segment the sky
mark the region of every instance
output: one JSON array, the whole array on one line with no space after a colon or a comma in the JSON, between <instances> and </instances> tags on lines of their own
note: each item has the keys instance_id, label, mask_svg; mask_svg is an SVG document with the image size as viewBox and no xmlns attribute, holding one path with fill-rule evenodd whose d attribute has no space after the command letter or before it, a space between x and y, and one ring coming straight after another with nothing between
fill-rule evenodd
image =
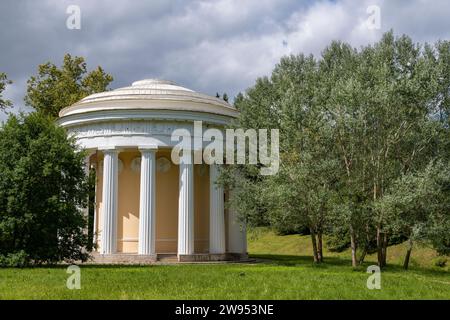
<instances>
[{"instance_id":1,"label":"sky","mask_svg":"<svg viewBox=\"0 0 450 320\"><path fill-rule=\"evenodd\" d=\"M225 92L231 97L253 85L257 77L269 75L282 56L302 53L320 56L321 51L333 40L341 40L349 43L356 48L377 41L383 33L392 29L396 35L407 34L417 42L433 42L439 39L450 40L450 1L446 0L361 0L308 1L296 0L218 0L214 1L182 0L0 0L0 72L5 72L14 83L7 88L3 95L14 102L13 112L29 110L23 103L27 79L36 73L38 65L50 61L60 66L65 53L84 57L90 70L99 65L114 77L111 89L130 85L133 81L149 78L172 80L181 85L197 91L212 95ZM80 29L69 29L66 22L73 22L73 11L67 12L70 5L77 5L80 11ZM5 113L0 112L0 121L6 118Z\"/></svg>"}]
</instances>

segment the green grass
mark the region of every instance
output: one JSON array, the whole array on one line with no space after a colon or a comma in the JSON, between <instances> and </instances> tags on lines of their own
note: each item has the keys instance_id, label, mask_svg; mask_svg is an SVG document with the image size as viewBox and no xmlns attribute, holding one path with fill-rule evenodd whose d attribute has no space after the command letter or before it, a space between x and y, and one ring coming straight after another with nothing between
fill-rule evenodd
<instances>
[{"instance_id":1,"label":"green grass","mask_svg":"<svg viewBox=\"0 0 450 320\"><path fill-rule=\"evenodd\" d=\"M311 263L309 238L297 236L277 236L270 232L264 232L258 237L250 237L249 250L253 257L258 258L259 263L245 264L161 265L140 267L122 266L81 266L81 290L67 290L66 285L67 273L64 267L13 269L0 269L0 299L450 299L450 274L448 269L427 266L429 257L435 253L424 249L418 250L412 268L404 272L394 259L397 251L400 259L402 246L390 247L393 261L382 274L382 290L370 290L366 288L367 274L364 267L353 270L349 265L348 252L338 253L328 253L324 265L316 266ZM369 265L374 257L369 257Z\"/></svg>"},{"instance_id":2,"label":"green grass","mask_svg":"<svg viewBox=\"0 0 450 320\"><path fill-rule=\"evenodd\" d=\"M294 255L311 257L312 253L310 236L288 235L284 236L280 236L271 231L264 228L259 228L249 233L249 242L248 251L254 255L269 254L275 253L279 255ZM440 268L434 267L434 260L437 256L436 252L432 249L416 245L413 249L410 261L410 265L413 269L416 267L442 271L443 270L448 271L450 267ZM401 244L388 247L388 263L392 266L402 266L404 257L406 252L406 243ZM346 250L342 252L330 252L324 244L324 251L325 261L331 263L338 258L343 260L350 265L350 250ZM376 264L377 259L376 254L371 254L366 257L365 261L369 264Z\"/></svg>"}]
</instances>

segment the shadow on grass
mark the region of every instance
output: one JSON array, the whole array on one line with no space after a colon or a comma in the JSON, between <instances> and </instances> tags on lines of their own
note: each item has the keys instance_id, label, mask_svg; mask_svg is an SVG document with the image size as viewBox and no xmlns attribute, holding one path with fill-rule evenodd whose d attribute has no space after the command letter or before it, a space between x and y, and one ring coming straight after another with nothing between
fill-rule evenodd
<instances>
[{"instance_id":1,"label":"shadow on grass","mask_svg":"<svg viewBox=\"0 0 450 320\"><path fill-rule=\"evenodd\" d=\"M284 255L270 254L251 254L250 257L256 259L263 260L269 262L273 264L285 266L296 266L300 265L309 266L319 267L336 266L341 266L350 265L348 260L337 257L325 257L323 263L319 264L315 264L311 256Z\"/></svg>"},{"instance_id":2,"label":"shadow on grass","mask_svg":"<svg viewBox=\"0 0 450 320\"><path fill-rule=\"evenodd\" d=\"M367 267L374 264L369 262L365 262L356 268L352 268L350 259L335 257L325 257L323 263L319 264L315 264L311 256L305 256L270 254L251 254L250 257L259 260L265 263L282 266L302 266L318 268L348 267L350 270L366 272ZM411 266L409 270L404 270L401 265L389 264L381 270L384 272L395 273L414 273L425 276L432 276L448 278L450 272L442 269L427 268L416 266Z\"/></svg>"}]
</instances>

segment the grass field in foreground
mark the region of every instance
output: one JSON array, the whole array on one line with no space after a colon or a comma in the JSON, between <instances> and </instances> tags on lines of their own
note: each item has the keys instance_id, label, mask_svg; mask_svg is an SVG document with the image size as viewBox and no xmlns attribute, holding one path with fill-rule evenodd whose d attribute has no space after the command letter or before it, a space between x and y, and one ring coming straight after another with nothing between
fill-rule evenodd
<instances>
[{"instance_id":1,"label":"grass field in foreground","mask_svg":"<svg viewBox=\"0 0 450 320\"><path fill-rule=\"evenodd\" d=\"M319 266L312 265L310 256L308 237L292 236L277 236L270 232L263 232L258 238L250 237L249 250L252 255L264 261L253 264L241 264L161 265L140 267L122 266L81 266L81 290L67 290L66 285L67 273L64 267L46 268L0 269L0 299L450 299L450 273L447 268L426 267L427 262L433 254L425 249L417 250L412 268L408 271L404 271L396 265L395 256L401 252L402 246L390 247L394 264L389 265L382 273L382 290L370 290L366 288L367 274L364 267L354 270L349 266L348 253L327 253L326 262Z\"/></svg>"}]
</instances>

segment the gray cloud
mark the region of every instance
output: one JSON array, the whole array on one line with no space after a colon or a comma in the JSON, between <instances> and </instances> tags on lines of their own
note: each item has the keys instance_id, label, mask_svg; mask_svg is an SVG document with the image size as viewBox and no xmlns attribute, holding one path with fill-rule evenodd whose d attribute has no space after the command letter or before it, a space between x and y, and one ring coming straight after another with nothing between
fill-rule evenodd
<instances>
[{"instance_id":1,"label":"gray cloud","mask_svg":"<svg viewBox=\"0 0 450 320\"><path fill-rule=\"evenodd\" d=\"M195 90L213 95L217 92L226 92L232 96L252 85L257 76L268 75L281 56L299 52L319 54L330 41L336 39L346 41L357 47L377 40L383 32L392 28L397 33L407 33L417 41L434 41L438 39L450 39L450 21L447 16L450 11L450 3L444 0L429 2L421 0L401 1L366 0L362 1L339 0L335 1L261 0L174 1L160 0L103 0L91 1L87 0L69 1L64 0L24 1L2 0L0 4L0 44L0 72L6 72L14 82L4 94L13 100L17 110L26 110L23 103L27 79L33 74L40 63L51 61L59 64L65 52L85 57L90 68L100 65L115 77L113 87L125 86L138 79L153 77L170 79ZM66 26L66 7L71 4L79 5L82 13L82 30L68 30ZM378 5L381 9L381 30L368 30L365 24L368 15L366 10L369 5ZM4 119L6 115L0 114L0 119Z\"/></svg>"}]
</instances>

